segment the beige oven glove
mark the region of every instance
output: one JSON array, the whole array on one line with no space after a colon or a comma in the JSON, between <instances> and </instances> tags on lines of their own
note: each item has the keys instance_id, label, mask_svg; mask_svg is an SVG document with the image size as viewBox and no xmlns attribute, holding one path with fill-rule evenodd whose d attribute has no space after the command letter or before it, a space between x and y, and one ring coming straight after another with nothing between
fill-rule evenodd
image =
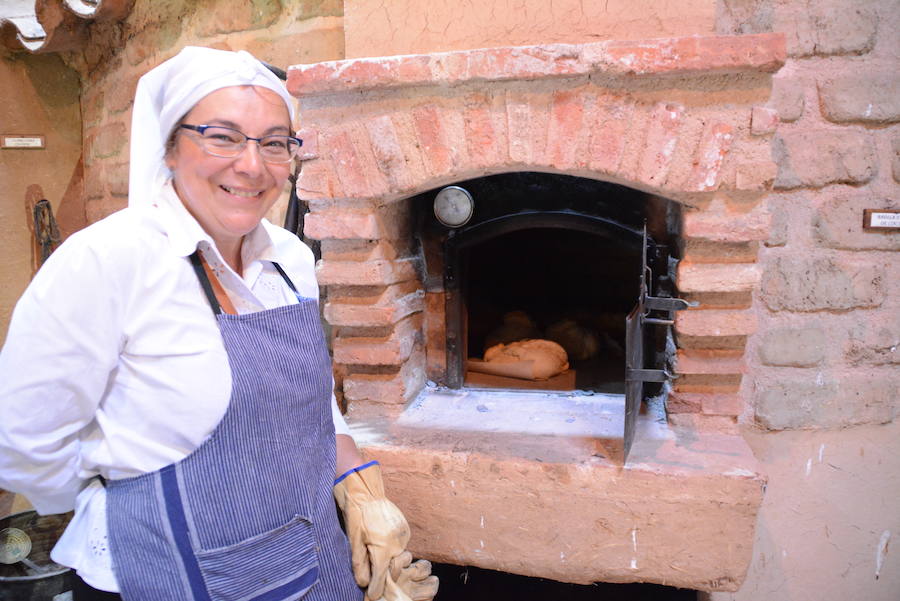
<instances>
[{"instance_id":1,"label":"beige oven glove","mask_svg":"<svg viewBox=\"0 0 900 601\"><path fill-rule=\"evenodd\" d=\"M377 600L384 594L386 581L391 567L391 560L404 552L410 537L409 526L401 511L385 496L381 470L376 461L343 475L333 488L335 499L343 514L345 526L350 544L352 566L357 585L367 589L367 598ZM395 562L393 578L399 578L402 565Z\"/></svg>"},{"instance_id":2,"label":"beige oven glove","mask_svg":"<svg viewBox=\"0 0 900 601\"><path fill-rule=\"evenodd\" d=\"M419 560L412 564L412 556L409 550L391 560L391 568L386 579L384 595L379 601L432 601L437 594L439 583L437 576L431 575L431 563L426 560ZM365 601L372 601L366 594ZM399 576L394 577L399 568Z\"/></svg>"}]
</instances>

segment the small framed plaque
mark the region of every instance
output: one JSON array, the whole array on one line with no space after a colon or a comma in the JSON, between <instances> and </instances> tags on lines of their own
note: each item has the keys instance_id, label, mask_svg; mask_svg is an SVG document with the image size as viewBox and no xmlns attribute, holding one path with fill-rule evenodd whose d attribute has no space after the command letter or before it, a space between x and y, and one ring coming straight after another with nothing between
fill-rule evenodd
<instances>
[{"instance_id":1,"label":"small framed plaque","mask_svg":"<svg viewBox=\"0 0 900 601\"><path fill-rule=\"evenodd\" d=\"M900 231L900 209L864 209L863 229L869 231Z\"/></svg>"},{"instance_id":2,"label":"small framed plaque","mask_svg":"<svg viewBox=\"0 0 900 601\"><path fill-rule=\"evenodd\" d=\"M2 134L2 149L41 149L45 148L45 136L38 135Z\"/></svg>"}]
</instances>

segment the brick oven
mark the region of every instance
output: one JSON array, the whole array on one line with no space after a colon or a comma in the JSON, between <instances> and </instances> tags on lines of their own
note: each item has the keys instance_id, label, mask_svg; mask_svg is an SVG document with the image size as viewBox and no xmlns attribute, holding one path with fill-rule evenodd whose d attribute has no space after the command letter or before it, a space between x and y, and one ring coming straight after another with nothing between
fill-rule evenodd
<instances>
[{"instance_id":1,"label":"brick oven","mask_svg":"<svg viewBox=\"0 0 900 601\"><path fill-rule=\"evenodd\" d=\"M318 274L325 293L324 316L331 328L336 375L354 433L365 453L383 463L393 496L411 521L414 553L434 560L579 583L648 581L703 590L736 590L746 576L765 479L734 424L746 405L741 388L746 338L756 329L749 302L758 285L757 245L769 232L763 198L776 172L769 153L775 118L765 105L774 73L785 60L785 40L779 33L497 48L319 63L290 68L289 87L300 103L305 154L296 188L308 207L304 232L322 243ZM597 334L599 353L578 359L570 381L545 385L543 390L473 374L467 363L478 357L504 312L525 311L543 328L560 319L587 321ZM625 318L638 299L642 280L653 294L682 298L692 306L673 315L673 335L666 336L666 314L656 314L658 333L645 338L645 358L677 376L670 384L647 385L628 460L623 465L626 373ZM469 221L449 227L434 219L434 197L448 185L470 193L475 209Z\"/></svg>"}]
</instances>

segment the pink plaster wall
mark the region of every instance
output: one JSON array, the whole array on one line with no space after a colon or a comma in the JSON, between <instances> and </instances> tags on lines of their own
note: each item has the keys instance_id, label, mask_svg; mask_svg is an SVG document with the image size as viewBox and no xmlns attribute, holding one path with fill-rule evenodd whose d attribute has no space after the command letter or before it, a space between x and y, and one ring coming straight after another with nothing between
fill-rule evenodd
<instances>
[{"instance_id":1,"label":"pink plaster wall","mask_svg":"<svg viewBox=\"0 0 900 601\"><path fill-rule=\"evenodd\" d=\"M530 45L559 42L576 43L609 39L628 40L714 33L716 0L606 0L602 2L577 0L486 0L477 2L400 0L388 2L381 0L345 0L346 57L351 58L434 52L502 46Z\"/></svg>"},{"instance_id":2,"label":"pink plaster wall","mask_svg":"<svg viewBox=\"0 0 900 601\"><path fill-rule=\"evenodd\" d=\"M59 208L74 172L81 152L80 87L77 74L66 67L57 55L33 56L24 54L14 55L3 53L0 57L0 99L2 114L0 118L0 134L45 135L45 149L1 149L0 155L0 254L3 258L0 270L0 344L4 340L14 305L32 277L32 236L28 227L30 216L26 212L26 191L31 184L39 184L56 212Z\"/></svg>"}]
</instances>

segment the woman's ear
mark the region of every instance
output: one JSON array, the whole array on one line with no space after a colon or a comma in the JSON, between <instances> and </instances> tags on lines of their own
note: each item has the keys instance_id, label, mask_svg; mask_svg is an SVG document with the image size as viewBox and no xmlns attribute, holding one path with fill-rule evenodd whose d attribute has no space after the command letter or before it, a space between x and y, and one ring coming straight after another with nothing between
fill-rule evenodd
<instances>
[{"instance_id":1,"label":"woman's ear","mask_svg":"<svg viewBox=\"0 0 900 601\"><path fill-rule=\"evenodd\" d=\"M166 166L169 170L174 172L175 168L176 160L175 156L176 151L174 147L172 147L167 150L164 158L164 162Z\"/></svg>"}]
</instances>

